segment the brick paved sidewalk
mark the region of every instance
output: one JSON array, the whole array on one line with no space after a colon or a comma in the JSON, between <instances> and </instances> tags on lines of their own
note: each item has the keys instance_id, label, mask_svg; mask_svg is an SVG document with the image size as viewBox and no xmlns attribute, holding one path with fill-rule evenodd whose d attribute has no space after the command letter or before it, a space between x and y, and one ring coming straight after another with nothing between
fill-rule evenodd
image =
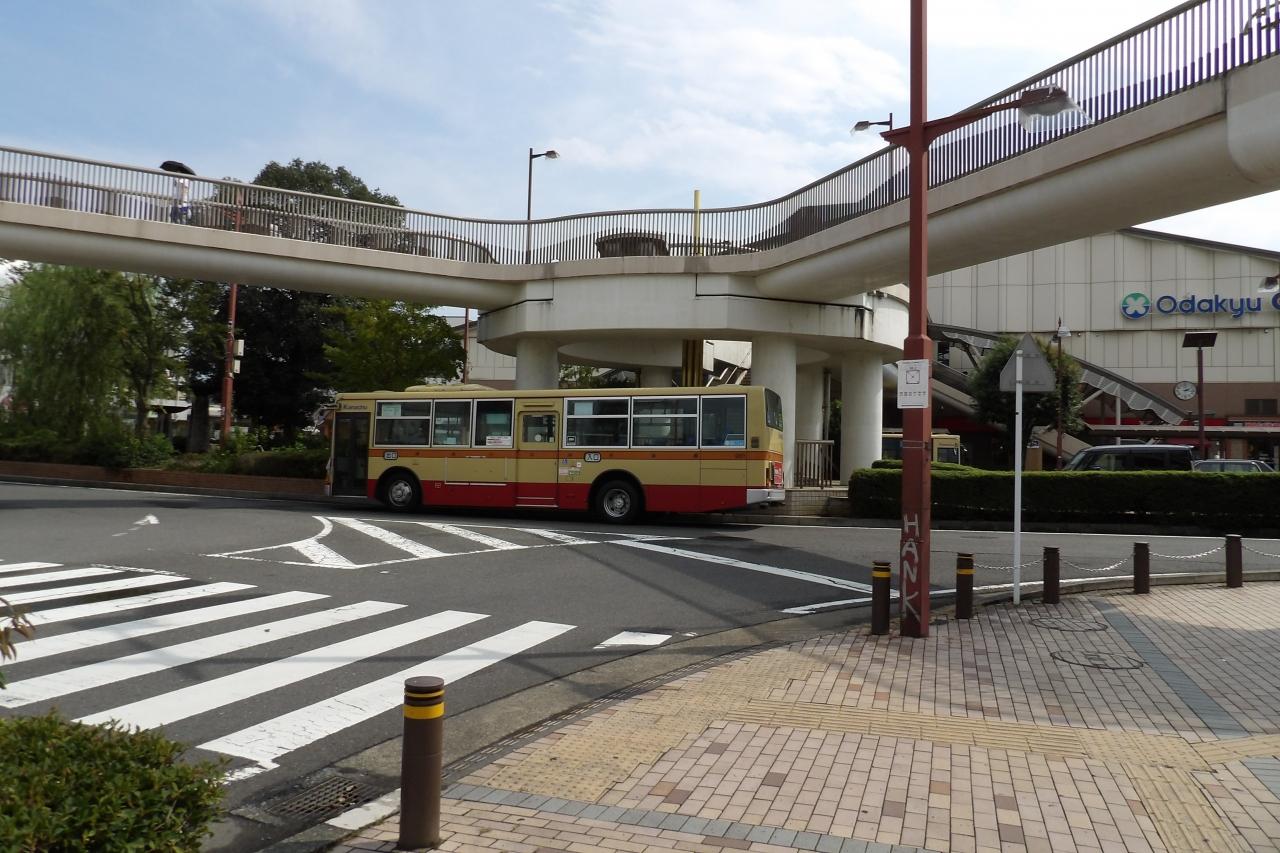
<instances>
[{"instance_id":1,"label":"brick paved sidewalk","mask_svg":"<svg viewBox=\"0 0 1280 853\"><path fill-rule=\"evenodd\" d=\"M988 606L971 621L942 621L927 641L868 637L865 626L725 662L555 726L475 770L448 789L444 803L444 850L649 850L988 851L1214 851L1280 850L1280 600L1280 584L1251 584L1235 591L1217 587L1159 587L1149 596L1104 593L1067 597L1061 605ZM394 850L399 828L394 818L337 844L333 851Z\"/></svg>"}]
</instances>

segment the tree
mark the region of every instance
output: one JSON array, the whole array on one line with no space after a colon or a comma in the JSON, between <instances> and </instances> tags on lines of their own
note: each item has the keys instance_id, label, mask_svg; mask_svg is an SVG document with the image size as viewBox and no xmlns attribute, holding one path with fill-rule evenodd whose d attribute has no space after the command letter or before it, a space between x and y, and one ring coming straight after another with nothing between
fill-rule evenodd
<instances>
[{"instance_id":1,"label":"tree","mask_svg":"<svg viewBox=\"0 0 1280 853\"><path fill-rule=\"evenodd\" d=\"M208 451L209 428L208 415L210 401L219 393L224 362L229 286L213 282L178 279L164 279L163 284L167 298L181 319L181 327L178 357L182 365L183 381L192 403L188 427L186 451L196 453Z\"/></svg>"},{"instance_id":2,"label":"tree","mask_svg":"<svg viewBox=\"0 0 1280 853\"><path fill-rule=\"evenodd\" d=\"M1029 426L1036 424L1056 424L1058 415L1058 398L1063 401L1063 432L1073 432L1085 427L1079 413L1084 405L1080 389L1081 372L1078 363L1064 352L1061 357L1045 344L1036 342L1054 370L1057 378L1057 394L1024 394L1023 419L1023 435L1029 435ZM1008 336L991 348L969 378L969 393L974 401L978 417L989 423L1004 427L1010 436L1014 435L1015 419L1015 393L999 391L1000 373L1017 348L1019 340Z\"/></svg>"},{"instance_id":3,"label":"tree","mask_svg":"<svg viewBox=\"0 0 1280 853\"><path fill-rule=\"evenodd\" d=\"M134 434L139 438L143 437L152 398L161 390L168 390L172 383L171 376L178 363L174 353L179 344L182 319L158 277L138 275L123 275L119 281L120 296L129 321L121 330L120 351L121 367L132 394L134 409Z\"/></svg>"},{"instance_id":4,"label":"tree","mask_svg":"<svg viewBox=\"0 0 1280 853\"><path fill-rule=\"evenodd\" d=\"M327 308L325 313L334 321L324 327L324 353L332 366L322 378L336 391L397 390L431 380L450 381L459 374L464 356L461 342L445 319L431 312L430 308L409 303L380 300L350 300Z\"/></svg>"},{"instance_id":5,"label":"tree","mask_svg":"<svg viewBox=\"0 0 1280 853\"><path fill-rule=\"evenodd\" d=\"M579 389L636 387L638 382L638 372L618 369L606 370L587 365L562 364L560 368L559 387L563 389Z\"/></svg>"},{"instance_id":6,"label":"tree","mask_svg":"<svg viewBox=\"0 0 1280 853\"><path fill-rule=\"evenodd\" d=\"M257 287L240 289L237 311L237 335L245 340L245 354L236 384L235 409L262 425L283 427L287 440L291 440L299 428L310 423L311 416L330 389L318 387L317 382L335 372L325 353L325 328L333 319L328 309L347 303L330 295ZM334 169L320 162L295 159L284 166L272 160L253 179L257 185L398 206L398 199L368 186L343 167ZM259 191L262 206L278 206L281 198L268 199L265 191ZM371 208L370 222L375 218Z\"/></svg>"},{"instance_id":7,"label":"tree","mask_svg":"<svg viewBox=\"0 0 1280 853\"><path fill-rule=\"evenodd\" d=\"M130 326L130 318L121 296L125 279L120 273L71 267L38 265L27 268L19 279L9 287L8 299L0 309L0 357L9 361L13 374L12 409L32 427L48 429L64 441L77 442L88 428L112 415L126 381L122 369L122 341Z\"/></svg>"}]
</instances>

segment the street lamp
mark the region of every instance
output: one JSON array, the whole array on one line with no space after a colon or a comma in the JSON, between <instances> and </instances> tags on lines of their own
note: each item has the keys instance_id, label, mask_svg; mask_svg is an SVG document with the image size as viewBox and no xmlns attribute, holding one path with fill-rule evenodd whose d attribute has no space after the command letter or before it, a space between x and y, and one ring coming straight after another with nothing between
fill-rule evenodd
<instances>
[{"instance_id":1,"label":"street lamp","mask_svg":"<svg viewBox=\"0 0 1280 853\"><path fill-rule=\"evenodd\" d=\"M1063 88L1051 85L1027 90L1013 101L986 106L931 121L927 120L926 29L926 0L911 0L910 52L911 56L911 118L909 126L880 133L887 142L907 148L909 159L909 332L904 344L905 360L930 360L932 343L927 334L927 223L928 147L936 138L992 114L1018 108L1024 117L1055 115L1076 107ZM929 398L923 408L903 409L902 523L900 544L901 610L901 635L922 638L928 636L931 513L930 446L932 417L929 382L924 383Z\"/></svg>"},{"instance_id":2,"label":"street lamp","mask_svg":"<svg viewBox=\"0 0 1280 853\"><path fill-rule=\"evenodd\" d=\"M538 158L544 157L550 160L558 159L560 155L553 148L540 153L535 153L530 147L528 166L528 183L526 219L526 242L525 263L529 264L531 260L531 213L533 161Z\"/></svg>"},{"instance_id":3,"label":"street lamp","mask_svg":"<svg viewBox=\"0 0 1280 853\"><path fill-rule=\"evenodd\" d=\"M1054 339L1057 345L1057 359L1055 367L1058 400L1057 405L1057 418L1055 456L1055 468L1060 471L1063 467L1062 448L1063 421L1064 415L1064 390L1062 386L1062 339L1071 336L1071 332L1062 322L1060 317L1057 323Z\"/></svg>"},{"instance_id":4,"label":"street lamp","mask_svg":"<svg viewBox=\"0 0 1280 853\"><path fill-rule=\"evenodd\" d=\"M855 134L869 129L874 126L885 126L892 130L893 126L893 115L891 112L888 119L884 121L873 121L861 120L855 123L849 132Z\"/></svg>"},{"instance_id":5,"label":"street lamp","mask_svg":"<svg viewBox=\"0 0 1280 853\"><path fill-rule=\"evenodd\" d=\"M1211 348L1215 345L1217 332L1198 331L1196 332L1185 332L1182 344L1182 348L1195 348L1197 352L1197 380L1196 393L1198 401L1198 433L1197 442L1199 447L1201 460L1207 458L1207 443L1205 435L1205 427L1204 396L1203 391L1204 379L1203 348Z\"/></svg>"}]
</instances>

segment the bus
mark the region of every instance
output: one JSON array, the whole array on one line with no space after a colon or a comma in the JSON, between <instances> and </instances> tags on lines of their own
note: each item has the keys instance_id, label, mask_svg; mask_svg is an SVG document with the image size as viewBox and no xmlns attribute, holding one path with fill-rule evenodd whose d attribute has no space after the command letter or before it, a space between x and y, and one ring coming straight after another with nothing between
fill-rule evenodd
<instances>
[{"instance_id":1,"label":"bus","mask_svg":"<svg viewBox=\"0 0 1280 853\"><path fill-rule=\"evenodd\" d=\"M964 464L965 460L965 452L958 436L947 432L933 432L932 437L932 460L936 462L946 462ZM899 432L884 432L882 436L882 459L901 459L903 434Z\"/></svg>"},{"instance_id":2,"label":"bus","mask_svg":"<svg viewBox=\"0 0 1280 853\"><path fill-rule=\"evenodd\" d=\"M501 391L475 385L413 386L402 392L341 393L335 398L327 493L368 497L397 512L435 506L482 508L550 508L589 511L604 522L632 523L644 512L706 512L784 500L782 406L778 393L756 386Z\"/></svg>"}]
</instances>

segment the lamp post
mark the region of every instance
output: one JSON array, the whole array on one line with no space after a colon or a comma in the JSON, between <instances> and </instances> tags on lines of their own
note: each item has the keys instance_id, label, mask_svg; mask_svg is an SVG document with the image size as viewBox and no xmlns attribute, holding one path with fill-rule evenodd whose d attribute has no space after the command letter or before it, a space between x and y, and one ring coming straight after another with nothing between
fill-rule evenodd
<instances>
[{"instance_id":1,"label":"lamp post","mask_svg":"<svg viewBox=\"0 0 1280 853\"><path fill-rule=\"evenodd\" d=\"M904 344L904 360L931 360L932 342L928 336L927 287L927 219L928 147L936 138L997 112L1012 109L1049 116L1075 107L1063 89L1054 85L1028 90L1013 101L982 107L931 121L927 120L926 0L911 0L911 77L910 86L911 112L909 126L880 133L888 143L906 148L909 156L909 303L908 334ZM932 413L931 391L926 380L925 388L929 398L923 408L903 409L902 522L900 544L900 578L901 634L906 637L927 638L929 627L929 593L931 517L930 448Z\"/></svg>"},{"instance_id":2,"label":"lamp post","mask_svg":"<svg viewBox=\"0 0 1280 853\"><path fill-rule=\"evenodd\" d=\"M1201 459L1207 458L1208 447L1205 434L1204 387L1204 375L1203 352L1204 348L1212 348L1216 342L1217 332L1199 331L1198 332L1185 332L1182 344L1182 348L1195 348L1197 352L1197 380L1196 393L1198 404L1198 417L1197 442Z\"/></svg>"},{"instance_id":3,"label":"lamp post","mask_svg":"<svg viewBox=\"0 0 1280 853\"><path fill-rule=\"evenodd\" d=\"M1059 317L1054 337L1057 347L1057 358L1055 366L1055 372L1057 383L1057 416L1055 450L1055 469L1060 471L1063 467L1062 446L1063 423L1064 417L1064 390L1062 386L1062 339L1071 336L1071 332L1062 322Z\"/></svg>"},{"instance_id":4,"label":"lamp post","mask_svg":"<svg viewBox=\"0 0 1280 853\"><path fill-rule=\"evenodd\" d=\"M538 158L544 157L550 160L558 159L559 155L553 148L540 153L535 153L531 147L529 150L527 194L526 225L526 241L525 264L531 263L531 216L533 161Z\"/></svg>"}]
</instances>

